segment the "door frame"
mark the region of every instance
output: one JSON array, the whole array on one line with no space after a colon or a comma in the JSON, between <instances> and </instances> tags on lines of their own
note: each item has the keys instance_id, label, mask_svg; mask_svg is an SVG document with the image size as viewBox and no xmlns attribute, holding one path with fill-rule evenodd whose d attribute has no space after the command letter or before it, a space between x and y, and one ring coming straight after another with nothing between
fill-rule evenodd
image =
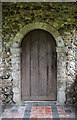
<instances>
[{"instance_id":1,"label":"door frame","mask_svg":"<svg viewBox=\"0 0 77 120\"><path fill-rule=\"evenodd\" d=\"M52 26L46 23L40 22L34 22L36 23L31 23L26 25L22 28L20 30L16 35L14 39L13 40L12 46L11 49L12 58L11 56L12 65L12 69L13 85L13 93L14 91L13 100L17 103L18 103L22 102L21 97L21 67L20 69L21 63L21 43L25 35L31 31L37 29L41 29L46 31L50 33L54 38L56 42L56 46L57 58L57 100L56 102L64 103L66 100L65 94L66 86L66 79L65 75L66 69L65 60L66 62L65 54L67 51L66 46L65 48L64 42L58 31Z\"/></svg>"}]
</instances>

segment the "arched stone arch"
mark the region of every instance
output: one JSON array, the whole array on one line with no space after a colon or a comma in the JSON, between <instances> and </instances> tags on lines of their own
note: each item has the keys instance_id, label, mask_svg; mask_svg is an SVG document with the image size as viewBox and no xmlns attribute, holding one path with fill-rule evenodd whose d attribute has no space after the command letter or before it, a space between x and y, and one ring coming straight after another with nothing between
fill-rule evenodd
<instances>
[{"instance_id":1,"label":"arched stone arch","mask_svg":"<svg viewBox=\"0 0 77 120\"><path fill-rule=\"evenodd\" d=\"M14 42L13 44L14 46L14 43L19 42L17 43L20 45L23 38L26 34L33 30L37 29L41 29L46 31L50 33L54 38L56 42L58 48L59 47L61 46L62 48L64 45L63 39L62 38L59 33L55 28L50 25L46 23L40 22L34 22L36 23L31 23L24 26L16 35L13 41Z\"/></svg>"},{"instance_id":2,"label":"arched stone arch","mask_svg":"<svg viewBox=\"0 0 77 120\"><path fill-rule=\"evenodd\" d=\"M63 103L65 102L65 98L66 82L65 84L66 80L65 75L66 70L65 61L66 60L65 56L66 48L65 48L63 40L59 33L55 28L50 25L46 23L41 22L37 22L35 23L31 23L24 26L16 35L13 41L11 49L12 57L12 72L13 82L13 86L14 98L13 96L14 101L18 102L16 103L21 102L21 70L20 66L21 62L21 44L22 40L26 34L33 30L37 29L41 29L46 31L50 33L54 38L56 42L56 46L57 58L57 102L61 102Z\"/></svg>"}]
</instances>

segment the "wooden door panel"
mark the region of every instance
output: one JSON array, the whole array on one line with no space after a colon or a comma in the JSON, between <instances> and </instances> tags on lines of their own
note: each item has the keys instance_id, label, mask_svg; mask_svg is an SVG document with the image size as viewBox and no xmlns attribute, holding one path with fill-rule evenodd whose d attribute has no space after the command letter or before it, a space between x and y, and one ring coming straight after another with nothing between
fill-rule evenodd
<instances>
[{"instance_id":1,"label":"wooden door panel","mask_svg":"<svg viewBox=\"0 0 77 120\"><path fill-rule=\"evenodd\" d=\"M53 79L52 75L53 77L52 70L52 53L51 42L48 40L49 41L47 45L47 75L48 73L47 77L48 75L47 80L47 96L50 96L52 94L53 88L53 86L52 77Z\"/></svg>"},{"instance_id":2,"label":"wooden door panel","mask_svg":"<svg viewBox=\"0 0 77 120\"><path fill-rule=\"evenodd\" d=\"M35 31L35 34L31 33L31 96L38 96L38 33L39 32Z\"/></svg>"},{"instance_id":3,"label":"wooden door panel","mask_svg":"<svg viewBox=\"0 0 77 120\"><path fill-rule=\"evenodd\" d=\"M45 33L44 35L42 30L41 33L39 30L39 96L46 96L46 92L47 82L47 66L46 53L47 52L46 45L46 41L47 37Z\"/></svg>"},{"instance_id":4,"label":"wooden door panel","mask_svg":"<svg viewBox=\"0 0 77 120\"><path fill-rule=\"evenodd\" d=\"M53 37L48 33L46 31L40 30L34 30L27 34L24 38L22 42L22 54L21 58L22 60L21 65L22 83L22 100L56 100L57 87L56 76L56 51L55 47L56 47Z\"/></svg>"},{"instance_id":5,"label":"wooden door panel","mask_svg":"<svg viewBox=\"0 0 77 120\"><path fill-rule=\"evenodd\" d=\"M22 46L23 44L22 54L23 58L22 59L22 67L21 65L22 71L22 98L23 100L25 96L30 96L30 35L26 37L26 40L24 40ZM25 67L24 68L24 66L25 66Z\"/></svg>"},{"instance_id":6,"label":"wooden door panel","mask_svg":"<svg viewBox=\"0 0 77 120\"><path fill-rule=\"evenodd\" d=\"M57 88L56 83L56 78L55 80L56 74L56 69L55 65L56 59L56 55L55 42L54 42L52 37L50 36L52 35L47 34L47 38L48 44L47 43L48 48L47 46L48 51L48 55L47 56L48 60L47 61L49 62L47 62L49 70L48 71L48 83L47 94L48 92L47 96L53 96L53 98L56 99L56 86ZM51 39L50 40L50 38L51 38ZM54 89L54 87L55 87L55 88ZM52 94L53 92L53 95Z\"/></svg>"}]
</instances>

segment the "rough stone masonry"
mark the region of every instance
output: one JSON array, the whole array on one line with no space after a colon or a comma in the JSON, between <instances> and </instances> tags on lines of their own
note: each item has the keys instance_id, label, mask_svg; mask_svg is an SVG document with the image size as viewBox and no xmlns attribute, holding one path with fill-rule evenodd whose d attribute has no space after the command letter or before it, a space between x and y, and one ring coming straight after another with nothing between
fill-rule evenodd
<instances>
[{"instance_id":1,"label":"rough stone masonry","mask_svg":"<svg viewBox=\"0 0 77 120\"><path fill-rule=\"evenodd\" d=\"M5 104L11 104L17 102L15 101L14 100L14 93L20 88L16 87L20 84L19 81L14 81L14 79L20 80L20 55L21 49L17 41L14 44L14 38L19 31L26 25L30 24L31 23L42 22L47 24L53 27L59 32L61 37L62 37L64 44L67 50L67 52L59 54L58 54L57 59L58 62L59 60L58 69L58 76L59 82L58 84L60 91L66 91L63 93L61 93L61 97L64 93L66 97L65 99L65 103L72 104L77 104L76 102L77 100L76 93L77 95L77 79L76 75L77 69L76 63L77 65L77 34L76 27L77 29L76 18L77 18L76 13L76 3L66 2L67 3L57 2L56 3L50 2L46 3L36 2L32 3L20 2L4 2L6 3L2 3L2 41L0 41L0 53L2 50L2 57L0 57L0 66L1 64L0 71L0 89L1 99L4 105ZM67 80L65 82L61 88L60 90L60 87L63 81L63 79ZM60 67L61 63L64 67L65 65L65 68ZM15 50L13 49L12 48L12 43L14 46ZM13 54L15 56L15 60L13 56ZM60 49L58 49L58 51L59 53ZM16 88L13 90L14 86ZM15 95L19 95L18 93ZM63 75L64 77L64 78L62 77ZM64 53L64 57L63 55ZM2 94L1 92L2 90Z\"/></svg>"}]
</instances>

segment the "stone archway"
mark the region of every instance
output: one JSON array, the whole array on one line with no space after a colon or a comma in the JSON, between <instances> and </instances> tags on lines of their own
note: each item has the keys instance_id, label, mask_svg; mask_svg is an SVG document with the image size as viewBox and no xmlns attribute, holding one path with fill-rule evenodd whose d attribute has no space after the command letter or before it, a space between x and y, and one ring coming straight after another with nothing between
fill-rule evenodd
<instances>
[{"instance_id":1,"label":"stone archway","mask_svg":"<svg viewBox=\"0 0 77 120\"><path fill-rule=\"evenodd\" d=\"M25 25L16 35L13 41L13 44L11 49L12 57L12 75L14 83L13 83L14 85L13 86L14 98L13 98L16 103L21 102L21 72L20 70L21 58L20 58L22 50L21 52L21 42L25 35L29 32L36 29L41 29L46 31L50 33L54 38L56 42L57 47L56 45L57 59L57 102L59 102L64 103L65 101L65 94L66 86L65 81L66 83L65 72L65 55L64 55L66 51L66 49L64 45L64 43L58 31L53 27L46 23L39 22L33 23Z\"/></svg>"}]
</instances>

